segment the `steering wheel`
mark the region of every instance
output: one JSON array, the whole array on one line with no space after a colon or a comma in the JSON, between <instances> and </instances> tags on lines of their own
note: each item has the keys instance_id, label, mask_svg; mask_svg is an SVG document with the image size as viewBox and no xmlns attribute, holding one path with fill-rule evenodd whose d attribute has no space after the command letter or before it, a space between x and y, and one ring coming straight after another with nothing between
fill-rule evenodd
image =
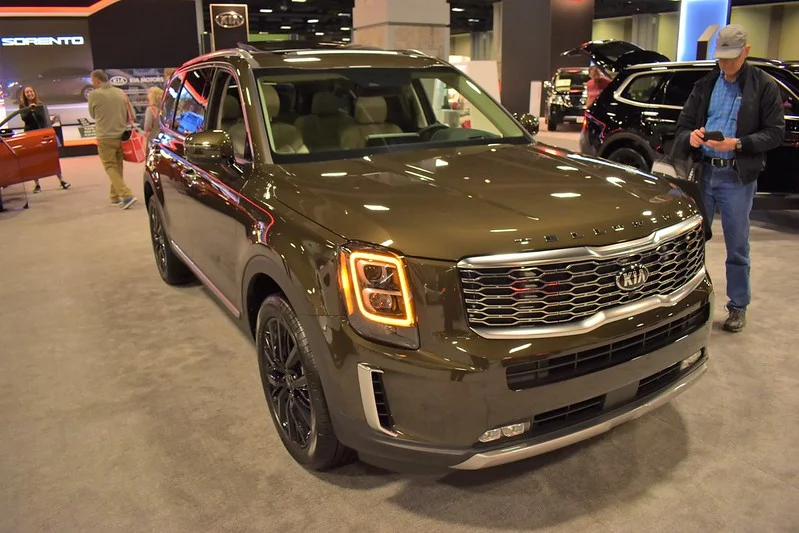
<instances>
[{"instance_id":1,"label":"steering wheel","mask_svg":"<svg viewBox=\"0 0 799 533\"><path fill-rule=\"evenodd\" d=\"M449 129L448 125L442 123L436 122L425 127L418 131L418 134L422 140L428 141L432 138L434 133L439 130L444 129Z\"/></svg>"}]
</instances>

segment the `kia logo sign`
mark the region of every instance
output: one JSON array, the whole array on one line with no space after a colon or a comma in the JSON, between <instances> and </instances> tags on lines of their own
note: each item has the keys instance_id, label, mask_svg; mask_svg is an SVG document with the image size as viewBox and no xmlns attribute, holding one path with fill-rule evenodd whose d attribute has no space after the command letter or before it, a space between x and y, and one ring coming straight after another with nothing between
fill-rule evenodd
<instances>
[{"instance_id":1,"label":"kia logo sign","mask_svg":"<svg viewBox=\"0 0 799 533\"><path fill-rule=\"evenodd\" d=\"M128 84L128 79L123 76L114 76L109 79L110 83L115 86L123 86Z\"/></svg>"},{"instance_id":2,"label":"kia logo sign","mask_svg":"<svg viewBox=\"0 0 799 533\"><path fill-rule=\"evenodd\" d=\"M216 15L214 19L217 25L223 28L228 28L228 29L240 27L245 24L245 17L241 14L235 11L228 11Z\"/></svg>"}]
</instances>

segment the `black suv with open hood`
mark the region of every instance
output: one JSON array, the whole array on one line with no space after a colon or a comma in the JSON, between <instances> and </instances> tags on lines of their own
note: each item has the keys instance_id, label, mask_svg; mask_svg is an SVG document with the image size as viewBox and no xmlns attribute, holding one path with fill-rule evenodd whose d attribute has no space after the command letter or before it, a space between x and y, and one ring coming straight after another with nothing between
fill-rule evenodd
<instances>
[{"instance_id":1,"label":"black suv with open hood","mask_svg":"<svg viewBox=\"0 0 799 533\"><path fill-rule=\"evenodd\" d=\"M611 83L586 112L581 139L581 149L585 154L596 155L643 170L648 171L659 157L670 152L676 131L677 121L695 83L715 68L715 61L672 62L657 52L648 52L627 43L616 41L590 42L571 52L586 54L613 79ZM768 153L766 167L758 179L758 192L755 202L755 208L799 208L799 76L799 63L752 58L751 64L766 71L775 78L781 90L786 122L786 137L783 146Z\"/></svg>"}]
</instances>

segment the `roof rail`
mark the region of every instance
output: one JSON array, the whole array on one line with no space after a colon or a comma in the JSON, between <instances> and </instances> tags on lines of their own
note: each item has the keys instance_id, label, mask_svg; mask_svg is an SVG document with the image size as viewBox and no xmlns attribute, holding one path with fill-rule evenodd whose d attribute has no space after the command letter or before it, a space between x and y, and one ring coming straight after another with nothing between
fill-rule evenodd
<instances>
[{"instance_id":1,"label":"roof rail","mask_svg":"<svg viewBox=\"0 0 799 533\"><path fill-rule=\"evenodd\" d=\"M381 48L355 44L346 44L338 42L311 40L284 40L282 41L259 41L242 43L238 43L238 48L252 52L261 52L284 53L300 50L348 49L378 50Z\"/></svg>"}]
</instances>

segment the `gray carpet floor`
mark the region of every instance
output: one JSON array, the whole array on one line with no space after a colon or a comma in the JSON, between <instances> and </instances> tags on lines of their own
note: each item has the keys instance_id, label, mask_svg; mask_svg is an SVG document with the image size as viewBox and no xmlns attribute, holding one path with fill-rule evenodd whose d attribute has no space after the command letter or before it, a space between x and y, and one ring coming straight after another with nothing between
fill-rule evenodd
<instances>
[{"instance_id":1,"label":"gray carpet floor","mask_svg":"<svg viewBox=\"0 0 799 533\"><path fill-rule=\"evenodd\" d=\"M713 331L711 370L699 384L668 406L591 441L532 460L482 472L454 474L436 479L389 474L358 463L325 475L307 472L290 460L273 429L262 394L253 347L202 287L168 288L157 275L148 238L146 214L141 202L128 212L107 207L107 182L96 157L63 160L64 174L74 187L59 191L56 179L43 180L44 193L30 197L30 209L0 214L0 532L223 531L653 531L750 532L799 531L799 351L796 347L799 286L799 236L775 218L758 224L752 233L754 298L748 330L736 336ZM709 266L717 284L716 321L720 323L724 302L723 243L719 237L709 244ZM128 184L141 191L141 166L125 164ZM5 190L7 207L21 208L20 186Z\"/></svg>"}]
</instances>

